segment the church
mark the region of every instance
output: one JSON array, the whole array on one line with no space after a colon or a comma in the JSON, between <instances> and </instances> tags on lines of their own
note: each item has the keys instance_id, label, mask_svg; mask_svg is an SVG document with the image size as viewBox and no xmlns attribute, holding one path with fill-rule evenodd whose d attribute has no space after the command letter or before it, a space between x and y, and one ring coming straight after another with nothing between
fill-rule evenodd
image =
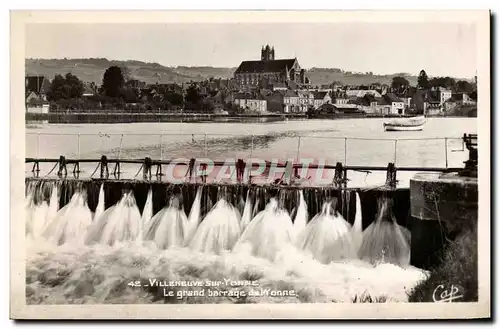
<instances>
[{"instance_id":1,"label":"church","mask_svg":"<svg viewBox=\"0 0 500 329\"><path fill-rule=\"evenodd\" d=\"M243 61L236 70L234 74L235 80L242 86L246 86L250 85L259 86L271 84L288 84L291 80L297 84L308 84L309 80L305 75L305 70L301 68L296 58L290 59L275 59L275 52L274 48L267 45L261 49L261 60L247 61Z\"/></svg>"}]
</instances>

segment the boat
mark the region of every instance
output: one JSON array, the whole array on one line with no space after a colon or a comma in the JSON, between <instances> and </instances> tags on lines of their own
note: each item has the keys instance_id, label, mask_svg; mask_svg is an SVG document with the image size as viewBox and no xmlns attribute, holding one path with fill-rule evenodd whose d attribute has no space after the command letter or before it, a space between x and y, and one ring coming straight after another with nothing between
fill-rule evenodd
<instances>
[{"instance_id":1,"label":"boat","mask_svg":"<svg viewBox=\"0 0 500 329\"><path fill-rule=\"evenodd\" d=\"M417 116L415 117L405 118L401 118L393 119L389 121L384 123L384 131L421 131L426 121L425 116Z\"/></svg>"}]
</instances>

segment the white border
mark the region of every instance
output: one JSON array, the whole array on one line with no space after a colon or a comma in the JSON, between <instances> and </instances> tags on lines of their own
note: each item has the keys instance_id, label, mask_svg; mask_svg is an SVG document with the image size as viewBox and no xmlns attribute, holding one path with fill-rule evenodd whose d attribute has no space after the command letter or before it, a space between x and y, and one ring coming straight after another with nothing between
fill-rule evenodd
<instances>
[{"instance_id":1,"label":"white border","mask_svg":"<svg viewBox=\"0 0 500 329\"><path fill-rule=\"evenodd\" d=\"M330 305L314 304L298 305L301 314L297 314L297 306L291 305L294 309L295 316L308 318L325 317L358 318L362 313L370 318L381 318L424 317L448 317L459 316L464 317L478 315L478 309L469 304L430 305L413 304L409 308L407 304L395 305L391 304L353 305L336 309ZM108 310L119 310L125 313L119 317L137 319L139 315L149 313L146 318L150 318L155 313L162 317L167 313L175 318L181 311L190 318L208 317L213 318L214 314L212 305L187 305L183 308L175 306L175 312L169 311L162 304L160 308L149 305L140 306L132 305L124 306L99 306L99 310L78 306L65 306L49 307L37 306L26 308L16 315L31 315L43 313L48 316L58 316L68 314L75 316L88 314L88 318L93 318ZM483 230L484 218L489 219L489 190L490 176L485 165L481 165L480 182L480 197L480 264L480 297L482 301L490 285L489 278L484 278L485 273L489 276L489 250L483 249L484 245L489 246L489 230ZM489 29L478 34L478 59L478 69L479 101L480 115L479 120L482 134L490 130L482 124L488 124L489 113L489 89L483 86L489 86L489 64L489 44ZM220 317L225 315L234 318L237 312L242 318L267 317L280 318L290 316L290 305L246 305L242 307L237 305L225 307L216 315ZM12 95L16 95L15 86L23 85L23 75L15 77L16 57L21 60L24 67L24 58L18 52L20 40L16 35L17 46L12 42L11 47L11 52L15 52L16 56L12 57L12 75L11 79ZM462 21L464 12L457 12L450 14L435 13L425 12L425 19L449 20L453 18ZM24 154L24 143L19 146L19 142L24 141L24 129L12 129L11 134L12 141L16 141L16 154ZM306 18L310 21L326 21L330 13L307 13L301 12L294 20L307 21L305 16L314 15ZM489 138L481 134L480 141L480 164L489 163L489 152L481 152L481 150L489 150ZM100 18L106 22L116 22L119 15L107 13L103 14L92 13L92 19ZM14 115L10 118L19 122L19 113L21 113L24 121L24 111L13 111L21 105L18 98L13 98L11 110ZM404 14L392 12L390 18L402 21L414 20L415 12ZM276 22L275 16L270 19L265 17L269 13L257 11L256 15L242 15L242 19L247 21L256 17ZM384 17L383 13L370 11L364 16L363 21L376 21ZM28 19L31 20L36 19L61 21L62 13L58 13L56 17L48 15L40 15L36 15ZM194 17L208 22L213 17L204 12L199 14L194 13ZM67 20L74 22L84 19L88 22L89 16L83 17L82 13L78 13ZM166 17L163 13L155 14L148 17L148 21L162 20ZM233 13L229 18L226 12L217 18L218 22L224 18L233 19ZM13 187L11 191L14 198L18 198L21 194ZM12 227L11 238L16 231L15 227L20 222L12 221ZM12 177L17 179L16 166L12 166ZM484 27L485 16L479 18L478 23ZM20 208L13 205L12 212L17 214ZM184 16L175 13L176 18L182 21ZM15 258L11 260L12 268L16 267ZM135 19L132 17L126 17L127 22ZM488 303L481 305L483 312ZM25 160L17 157L18 163ZM131 13L122 13L127 16ZM16 281L15 275L12 282ZM348 16L353 12L347 12ZM21 169L25 166L17 166ZM15 235L18 239L21 235ZM487 58L488 63L484 63ZM24 284L24 275L22 279Z\"/></svg>"}]
</instances>

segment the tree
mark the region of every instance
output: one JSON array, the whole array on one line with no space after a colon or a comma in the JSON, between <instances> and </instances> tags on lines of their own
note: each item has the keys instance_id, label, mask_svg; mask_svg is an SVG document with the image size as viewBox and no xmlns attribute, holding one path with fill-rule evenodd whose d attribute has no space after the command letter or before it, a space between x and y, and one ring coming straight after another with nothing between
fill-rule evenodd
<instances>
[{"instance_id":1,"label":"tree","mask_svg":"<svg viewBox=\"0 0 500 329\"><path fill-rule=\"evenodd\" d=\"M65 99L66 97L66 92L64 88L66 82L63 76L57 73L51 83L51 87L47 94L47 97L49 101L57 101L61 99Z\"/></svg>"},{"instance_id":2,"label":"tree","mask_svg":"<svg viewBox=\"0 0 500 329\"><path fill-rule=\"evenodd\" d=\"M164 94L165 98L165 99L169 101L169 103L170 103L175 106L182 106L183 104L183 95L175 92L168 92Z\"/></svg>"},{"instance_id":3,"label":"tree","mask_svg":"<svg viewBox=\"0 0 500 329\"><path fill-rule=\"evenodd\" d=\"M425 71L426 70L421 70L418 77L417 84L418 88L421 89L428 89L429 87L429 82L428 77Z\"/></svg>"},{"instance_id":4,"label":"tree","mask_svg":"<svg viewBox=\"0 0 500 329\"><path fill-rule=\"evenodd\" d=\"M456 91L459 92L468 93L472 93L474 90L474 85L471 83L467 81L463 80L459 80L456 84Z\"/></svg>"},{"instance_id":5,"label":"tree","mask_svg":"<svg viewBox=\"0 0 500 329\"><path fill-rule=\"evenodd\" d=\"M210 113L214 111L215 107L215 106L211 100L207 99L205 99L202 103L202 108L204 112L206 112Z\"/></svg>"},{"instance_id":6,"label":"tree","mask_svg":"<svg viewBox=\"0 0 500 329\"><path fill-rule=\"evenodd\" d=\"M131 88L124 88L122 91L122 96L126 103L136 103L138 100L138 96L137 91Z\"/></svg>"},{"instance_id":7,"label":"tree","mask_svg":"<svg viewBox=\"0 0 500 329\"><path fill-rule=\"evenodd\" d=\"M72 73L67 73L65 77L66 83L69 87L69 94L70 98L79 98L83 95L84 89L84 85L82 81L76 76L71 74Z\"/></svg>"},{"instance_id":8,"label":"tree","mask_svg":"<svg viewBox=\"0 0 500 329\"><path fill-rule=\"evenodd\" d=\"M408 88L409 84L409 81L405 78L401 76L396 76L392 78L391 88L396 90L399 92L401 92Z\"/></svg>"},{"instance_id":9,"label":"tree","mask_svg":"<svg viewBox=\"0 0 500 329\"><path fill-rule=\"evenodd\" d=\"M438 77L431 79L429 82L429 87L442 87L448 89L455 90L456 88L456 84L455 79L454 79L450 77Z\"/></svg>"},{"instance_id":10,"label":"tree","mask_svg":"<svg viewBox=\"0 0 500 329\"><path fill-rule=\"evenodd\" d=\"M372 102L376 101L376 100L373 94L371 93L366 93L363 97L363 98L368 106Z\"/></svg>"},{"instance_id":11,"label":"tree","mask_svg":"<svg viewBox=\"0 0 500 329\"><path fill-rule=\"evenodd\" d=\"M131 76L131 71L126 65L122 64L120 67L122 74L124 78L125 83L126 82L130 80L132 75Z\"/></svg>"},{"instance_id":12,"label":"tree","mask_svg":"<svg viewBox=\"0 0 500 329\"><path fill-rule=\"evenodd\" d=\"M103 91L106 96L112 97L116 97L120 96L124 85L125 81L121 68L117 66L110 66L105 72L103 78L102 85Z\"/></svg>"},{"instance_id":13,"label":"tree","mask_svg":"<svg viewBox=\"0 0 500 329\"><path fill-rule=\"evenodd\" d=\"M191 103L193 104L197 104L199 103L201 99L198 89L196 86L192 85L190 85L186 92L186 101Z\"/></svg>"},{"instance_id":14,"label":"tree","mask_svg":"<svg viewBox=\"0 0 500 329\"><path fill-rule=\"evenodd\" d=\"M66 99L79 98L83 95L84 87L83 82L74 75L67 73L64 78L62 75L56 75L52 81L50 89L47 94L48 100L51 101L58 101L62 99Z\"/></svg>"}]
</instances>

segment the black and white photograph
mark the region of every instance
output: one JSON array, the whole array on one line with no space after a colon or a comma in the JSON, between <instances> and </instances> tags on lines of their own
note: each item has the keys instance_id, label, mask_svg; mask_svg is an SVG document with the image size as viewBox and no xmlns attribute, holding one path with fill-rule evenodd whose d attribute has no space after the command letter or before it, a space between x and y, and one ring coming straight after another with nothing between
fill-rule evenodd
<instances>
[{"instance_id":1,"label":"black and white photograph","mask_svg":"<svg viewBox=\"0 0 500 329\"><path fill-rule=\"evenodd\" d=\"M447 306L449 315L468 316L449 305L478 306L470 315L489 316L490 221L489 216L489 83L489 11L451 12L257 12L169 12L147 18L147 13L130 12L108 22L105 13L64 13L18 12L20 52L11 54L22 67L12 72L16 95L18 149L11 149L24 187L11 195L21 205L11 212L13 246L21 251L10 262L20 269L18 290L10 292L27 307L42 306L44 310L63 305L86 307L120 306L209 304L210 317L232 304L295 305L291 316L301 317L300 305L335 307L356 304L378 305L383 312L404 304L407 318L421 305L434 309ZM72 318L78 315L55 310L45 317ZM22 317L38 317L33 310L15 313ZM168 311L157 306L158 317L169 318ZM369 315L351 310L352 318Z\"/></svg>"}]
</instances>

